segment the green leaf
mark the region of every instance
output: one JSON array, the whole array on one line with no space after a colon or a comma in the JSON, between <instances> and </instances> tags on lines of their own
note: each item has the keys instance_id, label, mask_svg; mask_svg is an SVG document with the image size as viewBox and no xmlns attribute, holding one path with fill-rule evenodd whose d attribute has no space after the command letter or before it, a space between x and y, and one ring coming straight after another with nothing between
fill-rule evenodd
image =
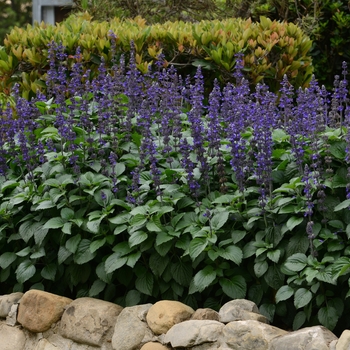
<instances>
[{"instance_id":1,"label":"green leaf","mask_svg":"<svg viewBox=\"0 0 350 350\"><path fill-rule=\"evenodd\" d=\"M157 277L161 276L168 265L169 261L169 257L165 256L164 257L156 253L153 253L150 258L149 261L149 266L153 274Z\"/></svg>"},{"instance_id":2,"label":"green leaf","mask_svg":"<svg viewBox=\"0 0 350 350\"><path fill-rule=\"evenodd\" d=\"M55 281L55 277L57 272L57 265L54 263L50 263L43 268L41 272L41 276L45 279L53 281Z\"/></svg>"},{"instance_id":3,"label":"green leaf","mask_svg":"<svg viewBox=\"0 0 350 350\"><path fill-rule=\"evenodd\" d=\"M309 304L312 298L312 293L308 290L304 288L300 288L295 292L294 297L294 304L297 309L300 308L301 308Z\"/></svg>"},{"instance_id":4,"label":"green leaf","mask_svg":"<svg viewBox=\"0 0 350 350\"><path fill-rule=\"evenodd\" d=\"M148 271L147 272L142 274L137 278L135 282L135 286L137 289L139 291L144 294L151 296L152 296L153 287L154 283L154 279L152 273Z\"/></svg>"},{"instance_id":5,"label":"green leaf","mask_svg":"<svg viewBox=\"0 0 350 350\"><path fill-rule=\"evenodd\" d=\"M72 256L72 252L71 252L63 246L60 246L58 253L58 263L59 265L63 263L71 254Z\"/></svg>"},{"instance_id":6,"label":"green leaf","mask_svg":"<svg viewBox=\"0 0 350 350\"><path fill-rule=\"evenodd\" d=\"M189 286L192 278L193 270L191 264L185 263L181 261L178 262L171 265L171 271L173 279L179 284L185 287Z\"/></svg>"},{"instance_id":7,"label":"green leaf","mask_svg":"<svg viewBox=\"0 0 350 350\"><path fill-rule=\"evenodd\" d=\"M71 233L72 224L71 222L67 222L63 225L62 230L62 232L68 235L71 235L72 231Z\"/></svg>"},{"instance_id":8,"label":"green leaf","mask_svg":"<svg viewBox=\"0 0 350 350\"><path fill-rule=\"evenodd\" d=\"M112 280L113 274L111 273L107 274L105 270L105 264L106 263L102 262L97 266L96 270L96 274L99 279L103 281L107 284L110 284Z\"/></svg>"},{"instance_id":9,"label":"green leaf","mask_svg":"<svg viewBox=\"0 0 350 350\"><path fill-rule=\"evenodd\" d=\"M135 217L134 215L130 221L130 225L135 226L142 226L147 223L147 217L143 214L136 214Z\"/></svg>"},{"instance_id":10,"label":"green leaf","mask_svg":"<svg viewBox=\"0 0 350 350\"><path fill-rule=\"evenodd\" d=\"M331 331L334 329L338 321L339 317L335 308L331 306L327 306L323 307L319 310L317 315L319 320L322 325Z\"/></svg>"},{"instance_id":11,"label":"green leaf","mask_svg":"<svg viewBox=\"0 0 350 350\"><path fill-rule=\"evenodd\" d=\"M201 292L209 286L216 278L216 272L213 267L213 266L208 265L210 266L207 266L196 274L191 282L189 290L189 294L192 294L196 292Z\"/></svg>"},{"instance_id":12,"label":"green leaf","mask_svg":"<svg viewBox=\"0 0 350 350\"><path fill-rule=\"evenodd\" d=\"M19 265L16 270L16 278L18 282L22 284L28 280L32 277L33 277L36 271L36 269L32 261L28 260L26 260L19 264Z\"/></svg>"},{"instance_id":13,"label":"green leaf","mask_svg":"<svg viewBox=\"0 0 350 350\"><path fill-rule=\"evenodd\" d=\"M202 253L207 246L208 245L208 241L207 238L203 237L199 237L201 238L196 238L191 241L189 247L189 252L190 256L193 261Z\"/></svg>"},{"instance_id":14,"label":"green leaf","mask_svg":"<svg viewBox=\"0 0 350 350\"><path fill-rule=\"evenodd\" d=\"M91 253L94 253L96 251L106 243L106 239L104 236L102 239L96 240L92 242L91 241L90 248Z\"/></svg>"},{"instance_id":15,"label":"green leaf","mask_svg":"<svg viewBox=\"0 0 350 350\"><path fill-rule=\"evenodd\" d=\"M225 212L220 212L215 214L210 220L210 224L212 229L215 231L219 230L227 221L229 217L229 212L227 211L223 211Z\"/></svg>"},{"instance_id":16,"label":"green leaf","mask_svg":"<svg viewBox=\"0 0 350 350\"><path fill-rule=\"evenodd\" d=\"M98 279L94 281L89 291L88 297L94 297L99 295L105 288L106 287L106 283L103 281L99 279Z\"/></svg>"},{"instance_id":17,"label":"green leaf","mask_svg":"<svg viewBox=\"0 0 350 350\"><path fill-rule=\"evenodd\" d=\"M30 254L31 252L31 247L28 246L16 253L17 256L24 257Z\"/></svg>"},{"instance_id":18,"label":"green leaf","mask_svg":"<svg viewBox=\"0 0 350 350\"><path fill-rule=\"evenodd\" d=\"M128 213L123 213L111 218L108 219L112 224L123 225L129 221L129 218L132 216Z\"/></svg>"},{"instance_id":19,"label":"green leaf","mask_svg":"<svg viewBox=\"0 0 350 350\"><path fill-rule=\"evenodd\" d=\"M302 223L304 219L301 217L297 217L293 216L290 218L289 219L286 224L287 228L291 231L297 226Z\"/></svg>"},{"instance_id":20,"label":"green leaf","mask_svg":"<svg viewBox=\"0 0 350 350\"><path fill-rule=\"evenodd\" d=\"M74 218L75 214L73 210L69 208L63 208L60 213L62 219L66 221Z\"/></svg>"},{"instance_id":21,"label":"green leaf","mask_svg":"<svg viewBox=\"0 0 350 350\"><path fill-rule=\"evenodd\" d=\"M268 321L272 323L274 318L276 309L276 305L272 304L270 304L264 303L266 304L262 304L259 308L259 312L268 319Z\"/></svg>"},{"instance_id":22,"label":"green leaf","mask_svg":"<svg viewBox=\"0 0 350 350\"><path fill-rule=\"evenodd\" d=\"M121 257L121 253L119 252L115 252L108 257L105 262L105 270L107 274L112 272L118 269L124 265L125 265L127 261L127 257Z\"/></svg>"},{"instance_id":23,"label":"green leaf","mask_svg":"<svg viewBox=\"0 0 350 350\"><path fill-rule=\"evenodd\" d=\"M302 270L306 267L307 263L307 258L305 254L300 253L296 253L289 257L288 258L286 262L284 264L286 267L288 269L295 272L298 272Z\"/></svg>"},{"instance_id":24,"label":"green leaf","mask_svg":"<svg viewBox=\"0 0 350 350\"><path fill-rule=\"evenodd\" d=\"M335 211L339 211L343 209L345 209L349 207L350 207L350 199L347 199L345 200L336 206L335 206L333 210L335 213Z\"/></svg>"},{"instance_id":25,"label":"green leaf","mask_svg":"<svg viewBox=\"0 0 350 350\"><path fill-rule=\"evenodd\" d=\"M6 269L9 266L17 259L17 255L13 252L4 252L0 257L0 266L2 269Z\"/></svg>"},{"instance_id":26,"label":"green leaf","mask_svg":"<svg viewBox=\"0 0 350 350\"><path fill-rule=\"evenodd\" d=\"M130 248L134 247L135 246L139 245L143 242L148 238L148 234L146 232L142 231L136 231L130 236L128 241L129 243Z\"/></svg>"},{"instance_id":27,"label":"green leaf","mask_svg":"<svg viewBox=\"0 0 350 350\"><path fill-rule=\"evenodd\" d=\"M114 230L113 234L116 235L117 235L126 230L129 227L126 225L120 225L122 226L117 226Z\"/></svg>"},{"instance_id":28,"label":"green leaf","mask_svg":"<svg viewBox=\"0 0 350 350\"><path fill-rule=\"evenodd\" d=\"M39 210L49 209L54 207L57 205L51 201L53 200L45 200L41 202L40 203L35 209L36 211Z\"/></svg>"},{"instance_id":29,"label":"green leaf","mask_svg":"<svg viewBox=\"0 0 350 350\"><path fill-rule=\"evenodd\" d=\"M281 301L283 301L289 299L294 293L294 289L287 285L283 285L285 286L280 287L275 296L276 303L278 303Z\"/></svg>"},{"instance_id":30,"label":"green leaf","mask_svg":"<svg viewBox=\"0 0 350 350\"><path fill-rule=\"evenodd\" d=\"M294 318L293 323L293 330L297 330L301 328L301 326L305 323L306 319L306 313L303 311L299 311Z\"/></svg>"},{"instance_id":31,"label":"green leaf","mask_svg":"<svg viewBox=\"0 0 350 350\"><path fill-rule=\"evenodd\" d=\"M141 293L137 290L134 289L129 291L128 292L125 298L125 305L126 307L130 307L133 306L138 305L141 300Z\"/></svg>"},{"instance_id":32,"label":"green leaf","mask_svg":"<svg viewBox=\"0 0 350 350\"><path fill-rule=\"evenodd\" d=\"M256 277L260 278L260 277L264 275L268 269L268 263L266 261L262 261L260 262L256 262L254 265L254 270Z\"/></svg>"},{"instance_id":33,"label":"green leaf","mask_svg":"<svg viewBox=\"0 0 350 350\"><path fill-rule=\"evenodd\" d=\"M246 295L247 289L247 285L245 280L243 276L234 276L230 278L220 278L219 281L220 284L224 293L228 296L233 299L244 299Z\"/></svg>"},{"instance_id":34,"label":"green leaf","mask_svg":"<svg viewBox=\"0 0 350 350\"><path fill-rule=\"evenodd\" d=\"M80 234L79 234L70 238L66 241L65 248L70 252L74 254L76 251L81 240L81 238Z\"/></svg>"},{"instance_id":35,"label":"green leaf","mask_svg":"<svg viewBox=\"0 0 350 350\"><path fill-rule=\"evenodd\" d=\"M65 222L61 217L55 217L50 219L44 224L43 228L46 229L55 229L60 228L64 226Z\"/></svg>"},{"instance_id":36,"label":"green leaf","mask_svg":"<svg viewBox=\"0 0 350 350\"><path fill-rule=\"evenodd\" d=\"M157 233L156 238L156 246L158 246L169 241L173 240L174 238L175 237L171 236L166 232L159 232L161 233Z\"/></svg>"},{"instance_id":37,"label":"green leaf","mask_svg":"<svg viewBox=\"0 0 350 350\"><path fill-rule=\"evenodd\" d=\"M277 249L277 250L272 251L268 251L267 256L270 260L276 263L278 263L279 260L281 255L281 251Z\"/></svg>"},{"instance_id":38,"label":"green leaf","mask_svg":"<svg viewBox=\"0 0 350 350\"><path fill-rule=\"evenodd\" d=\"M25 221L27 222L23 222L19 228L19 233L22 238L26 243L27 243L35 234L38 238L40 234L41 241L43 240L43 236L44 238L49 230L43 227L43 223L41 222Z\"/></svg>"},{"instance_id":39,"label":"green leaf","mask_svg":"<svg viewBox=\"0 0 350 350\"><path fill-rule=\"evenodd\" d=\"M87 239L83 239L80 241L74 256L74 260L76 264L81 265L86 263L90 261L97 255L94 251L93 254L90 250L91 241Z\"/></svg>"},{"instance_id":40,"label":"green leaf","mask_svg":"<svg viewBox=\"0 0 350 350\"><path fill-rule=\"evenodd\" d=\"M242 240L247 234L247 231L243 230L235 230L231 232L232 242L235 244Z\"/></svg>"},{"instance_id":41,"label":"green leaf","mask_svg":"<svg viewBox=\"0 0 350 350\"><path fill-rule=\"evenodd\" d=\"M151 232L161 232L162 230L162 229L159 225L156 220L153 220L156 218L152 218L151 220L147 222L146 227L147 230Z\"/></svg>"},{"instance_id":42,"label":"green leaf","mask_svg":"<svg viewBox=\"0 0 350 350\"><path fill-rule=\"evenodd\" d=\"M134 268L135 265L140 258L141 256L141 252L139 251L137 251L132 253L127 256L127 261L126 265L127 265L132 268Z\"/></svg>"},{"instance_id":43,"label":"green leaf","mask_svg":"<svg viewBox=\"0 0 350 350\"><path fill-rule=\"evenodd\" d=\"M218 251L219 255L225 259L233 262L237 265L240 265L242 261L243 255L243 254L242 250L238 247L234 245L230 245L223 249L221 247Z\"/></svg>"}]
</instances>

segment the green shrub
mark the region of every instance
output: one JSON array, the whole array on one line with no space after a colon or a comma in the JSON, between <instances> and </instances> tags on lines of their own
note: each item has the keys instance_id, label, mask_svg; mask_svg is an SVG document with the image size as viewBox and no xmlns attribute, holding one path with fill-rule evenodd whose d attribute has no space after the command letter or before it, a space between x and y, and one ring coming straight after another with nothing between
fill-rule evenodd
<instances>
[{"instance_id":1,"label":"green shrub","mask_svg":"<svg viewBox=\"0 0 350 350\"><path fill-rule=\"evenodd\" d=\"M329 106L326 93L313 79L308 90L299 90L293 103L294 90L285 78L279 99L260 83L251 95L248 82L242 76L242 59L238 55L235 76L237 85L228 84L221 92L217 82L204 107L204 83L199 68L193 80L181 78L173 68L157 71L143 75L137 69L133 56L125 69L124 60L110 68L100 64L99 73L91 82L83 72L80 51L75 52L71 78L67 80L67 57L62 46L51 42L48 50L50 69L47 74L47 96L39 95L31 101L19 97L18 86L14 92L16 115L10 107L2 111L0 149L0 294L36 288L74 297L89 296L110 300L122 305L132 305L164 299L179 300L196 308L202 306L216 309L231 298L247 298L257 303L261 312L273 322L283 322L293 328L320 323L331 329L348 327L350 255L348 240L350 223L348 174L350 109L347 105L346 66Z\"/></svg>"},{"instance_id":2,"label":"green shrub","mask_svg":"<svg viewBox=\"0 0 350 350\"><path fill-rule=\"evenodd\" d=\"M134 41L137 67L143 73L147 72L148 66L153 64L161 52L165 57L165 66L171 64L176 66L184 77L188 74L194 75L197 66L201 65L205 68L206 82L210 90L216 77L223 83L232 80L232 75L235 64L235 54L242 51L245 56L245 72L252 85L264 80L274 92L279 86L284 74L288 75L292 84L297 87L306 86L311 78L312 71L311 58L307 55L312 43L296 25L275 22L263 17L257 22L253 23L249 20L231 19L220 21L203 21L196 24L181 22L167 22L163 24L146 25L144 20L140 18L122 21L116 18L108 22L91 21L91 17L87 14L80 17L72 16L62 23L53 26L42 23L26 29L16 28L8 35L0 52L0 92L8 95L14 82L19 82L22 96L28 99L36 94L38 90L44 93L46 88L46 73L49 67L48 61L47 44L52 40L60 42L66 47L68 76L73 62L73 56L78 45L81 49L81 58L85 65L85 69L91 69L91 75L96 74L98 66L102 59L111 65L111 42L108 31L112 30L117 35L116 48L118 56L130 50L130 42Z\"/></svg>"}]
</instances>

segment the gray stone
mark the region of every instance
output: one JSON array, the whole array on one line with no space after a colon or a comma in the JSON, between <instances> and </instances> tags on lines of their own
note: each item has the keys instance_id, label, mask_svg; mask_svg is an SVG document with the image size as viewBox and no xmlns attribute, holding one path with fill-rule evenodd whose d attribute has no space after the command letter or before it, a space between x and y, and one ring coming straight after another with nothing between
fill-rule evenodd
<instances>
[{"instance_id":1,"label":"gray stone","mask_svg":"<svg viewBox=\"0 0 350 350\"><path fill-rule=\"evenodd\" d=\"M0 318L6 318L11 309L12 305L17 304L23 295L23 293L17 292L15 293L14 293L7 295L0 296Z\"/></svg>"},{"instance_id":2,"label":"gray stone","mask_svg":"<svg viewBox=\"0 0 350 350\"><path fill-rule=\"evenodd\" d=\"M224 325L218 321L210 320L189 320L174 325L166 334L164 338L164 342L168 344L170 343L172 347L191 347L205 343L212 343L217 341L221 334Z\"/></svg>"},{"instance_id":3,"label":"gray stone","mask_svg":"<svg viewBox=\"0 0 350 350\"><path fill-rule=\"evenodd\" d=\"M25 345L26 340L24 332L20 329L19 328L10 326L3 323L0 323L0 341L1 339L0 348L2 350L23 350Z\"/></svg>"},{"instance_id":4,"label":"gray stone","mask_svg":"<svg viewBox=\"0 0 350 350\"><path fill-rule=\"evenodd\" d=\"M338 350L350 350L350 330L344 330L341 335L336 345L335 349Z\"/></svg>"},{"instance_id":5,"label":"gray stone","mask_svg":"<svg viewBox=\"0 0 350 350\"><path fill-rule=\"evenodd\" d=\"M265 350L269 349L269 344L272 339L287 334L287 332L276 327L271 326L267 324L252 320L238 321L231 322L224 326L222 334L222 346L234 350ZM284 345L277 350L285 350Z\"/></svg>"},{"instance_id":6,"label":"gray stone","mask_svg":"<svg viewBox=\"0 0 350 350\"><path fill-rule=\"evenodd\" d=\"M18 304L14 304L12 305L7 317L6 318L6 324L11 326L15 326L17 324L17 320Z\"/></svg>"},{"instance_id":7,"label":"gray stone","mask_svg":"<svg viewBox=\"0 0 350 350\"><path fill-rule=\"evenodd\" d=\"M128 350L139 349L140 345L153 340L154 337L145 320L146 315L152 304L145 304L147 305L142 305L124 308L119 315L115 326L113 335L112 340L112 345L113 349L118 350Z\"/></svg>"},{"instance_id":8,"label":"gray stone","mask_svg":"<svg viewBox=\"0 0 350 350\"><path fill-rule=\"evenodd\" d=\"M111 344L112 335L118 316L123 309L121 306L101 300L86 297L74 300L68 307L62 315L59 333L64 337L79 343L95 346L101 346L105 342Z\"/></svg>"},{"instance_id":9,"label":"gray stone","mask_svg":"<svg viewBox=\"0 0 350 350\"><path fill-rule=\"evenodd\" d=\"M237 299L229 302L225 304L220 308L219 313L219 318L220 322L227 323L234 321L243 320L254 320L266 323L268 323L267 318L259 314L259 310L255 303L251 301L243 299Z\"/></svg>"},{"instance_id":10,"label":"gray stone","mask_svg":"<svg viewBox=\"0 0 350 350\"><path fill-rule=\"evenodd\" d=\"M278 338L272 339L269 350L278 350L282 349L287 350L329 350L330 343L338 338L330 331L322 326L314 326L305 328L289 333Z\"/></svg>"}]
</instances>

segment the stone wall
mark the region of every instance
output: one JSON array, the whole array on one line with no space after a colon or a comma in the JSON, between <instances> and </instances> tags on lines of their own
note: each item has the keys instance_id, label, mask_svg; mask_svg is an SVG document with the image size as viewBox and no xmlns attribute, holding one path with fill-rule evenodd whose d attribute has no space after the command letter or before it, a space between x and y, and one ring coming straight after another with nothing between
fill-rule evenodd
<instances>
[{"instance_id":1,"label":"stone wall","mask_svg":"<svg viewBox=\"0 0 350 350\"><path fill-rule=\"evenodd\" d=\"M24 294L18 293L0 296L0 350L147 350L167 350L174 349L209 350L214 349L231 350L350 350L350 330L345 330L339 339L331 332L320 325L292 332L288 332L270 325L265 317L259 313L257 306L249 300L234 300L223 305L219 312L209 309L193 309L177 301L160 301L156 303L123 308L113 303L91 298L81 298L74 300L38 290L30 290Z\"/></svg>"}]
</instances>

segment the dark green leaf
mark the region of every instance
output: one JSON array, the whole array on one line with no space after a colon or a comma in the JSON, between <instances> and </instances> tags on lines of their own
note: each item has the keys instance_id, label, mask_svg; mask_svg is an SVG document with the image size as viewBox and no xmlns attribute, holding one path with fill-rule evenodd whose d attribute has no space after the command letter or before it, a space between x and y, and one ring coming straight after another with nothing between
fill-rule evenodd
<instances>
[{"instance_id":1,"label":"dark green leaf","mask_svg":"<svg viewBox=\"0 0 350 350\"><path fill-rule=\"evenodd\" d=\"M256 275L256 277L260 278L260 277L264 275L268 269L268 263L266 261L262 261L260 262L256 262L254 265L254 271Z\"/></svg>"},{"instance_id":2,"label":"dark green leaf","mask_svg":"<svg viewBox=\"0 0 350 350\"><path fill-rule=\"evenodd\" d=\"M23 283L30 279L35 274L36 270L35 266L33 265L32 261L28 260L26 260L19 264L19 265L16 270L16 276L18 283Z\"/></svg>"},{"instance_id":3,"label":"dark green leaf","mask_svg":"<svg viewBox=\"0 0 350 350\"><path fill-rule=\"evenodd\" d=\"M338 321L339 317L335 308L331 306L327 306L323 307L319 310L317 315L319 320L322 325L331 331L334 329Z\"/></svg>"},{"instance_id":4,"label":"dark green leaf","mask_svg":"<svg viewBox=\"0 0 350 350\"><path fill-rule=\"evenodd\" d=\"M55 229L63 227L65 222L61 217L55 217L50 219L44 224L43 228L46 229Z\"/></svg>"},{"instance_id":5,"label":"dark green leaf","mask_svg":"<svg viewBox=\"0 0 350 350\"><path fill-rule=\"evenodd\" d=\"M181 285L186 287L190 284L192 277L193 270L191 264L187 263L187 264L183 262L180 261L171 265L171 272L173 277L175 281Z\"/></svg>"},{"instance_id":6,"label":"dark green leaf","mask_svg":"<svg viewBox=\"0 0 350 350\"><path fill-rule=\"evenodd\" d=\"M53 281L55 281L55 279L57 271L57 265L54 263L50 263L43 268L41 272L41 276L45 279Z\"/></svg>"},{"instance_id":7,"label":"dark green leaf","mask_svg":"<svg viewBox=\"0 0 350 350\"><path fill-rule=\"evenodd\" d=\"M134 306L139 304L141 300L141 295L139 291L134 289L129 291L128 292L125 298L125 306L128 307Z\"/></svg>"},{"instance_id":8,"label":"dark green leaf","mask_svg":"<svg viewBox=\"0 0 350 350\"><path fill-rule=\"evenodd\" d=\"M105 282L99 279L98 279L94 281L89 291L89 297L95 297L99 295L105 288L106 284Z\"/></svg>"},{"instance_id":9,"label":"dark green leaf","mask_svg":"<svg viewBox=\"0 0 350 350\"><path fill-rule=\"evenodd\" d=\"M101 247L106 243L106 239L104 236L102 239L96 240L92 242L91 241L90 248L91 253L93 253Z\"/></svg>"},{"instance_id":10,"label":"dark green leaf","mask_svg":"<svg viewBox=\"0 0 350 350\"><path fill-rule=\"evenodd\" d=\"M147 272L138 277L135 282L135 286L137 289L139 291L144 294L151 296L152 296L152 292L153 288L154 280L153 276L151 272L147 271Z\"/></svg>"},{"instance_id":11,"label":"dark green leaf","mask_svg":"<svg viewBox=\"0 0 350 350\"><path fill-rule=\"evenodd\" d=\"M243 254L242 250L238 247L234 245L231 245L224 248L225 249L221 248L219 250L219 255L225 259L233 261L235 264L240 265L242 261L243 255Z\"/></svg>"},{"instance_id":12,"label":"dark green leaf","mask_svg":"<svg viewBox=\"0 0 350 350\"><path fill-rule=\"evenodd\" d=\"M210 220L210 224L212 229L215 231L219 230L227 221L229 216L229 212L225 211L224 212L220 212L215 214Z\"/></svg>"},{"instance_id":13,"label":"dark green leaf","mask_svg":"<svg viewBox=\"0 0 350 350\"><path fill-rule=\"evenodd\" d=\"M81 241L81 237L80 234L79 234L72 237L67 240L65 246L68 251L74 254L76 251L80 241Z\"/></svg>"},{"instance_id":14,"label":"dark green leaf","mask_svg":"<svg viewBox=\"0 0 350 350\"><path fill-rule=\"evenodd\" d=\"M304 311L299 311L294 318L293 325L293 330L297 330L301 328L301 326L305 323L306 319L306 315Z\"/></svg>"},{"instance_id":15,"label":"dark green leaf","mask_svg":"<svg viewBox=\"0 0 350 350\"><path fill-rule=\"evenodd\" d=\"M284 265L290 270L293 271L298 272L302 270L306 267L307 263L307 258L305 254L300 253L296 253L289 257L288 258Z\"/></svg>"},{"instance_id":16,"label":"dark green leaf","mask_svg":"<svg viewBox=\"0 0 350 350\"><path fill-rule=\"evenodd\" d=\"M304 219L301 217L292 216L291 219L290 217L286 224L288 229L291 231L297 226L302 223Z\"/></svg>"},{"instance_id":17,"label":"dark green leaf","mask_svg":"<svg viewBox=\"0 0 350 350\"><path fill-rule=\"evenodd\" d=\"M209 265L210 266L207 266L203 269L198 272L194 277L190 285L189 292L189 294L192 294L196 292L201 292L209 286L216 278L216 272L213 267Z\"/></svg>"},{"instance_id":18,"label":"dark green leaf","mask_svg":"<svg viewBox=\"0 0 350 350\"><path fill-rule=\"evenodd\" d=\"M283 301L289 299L294 293L294 289L287 285L283 285L285 286L280 287L275 296L276 303L278 303L281 301Z\"/></svg>"},{"instance_id":19,"label":"dark green leaf","mask_svg":"<svg viewBox=\"0 0 350 350\"><path fill-rule=\"evenodd\" d=\"M130 246L130 248L141 244L143 242L148 238L148 234L146 232L142 231L136 231L130 236L128 241Z\"/></svg>"},{"instance_id":20,"label":"dark green leaf","mask_svg":"<svg viewBox=\"0 0 350 350\"><path fill-rule=\"evenodd\" d=\"M106 259L105 264L105 270L107 274L112 272L118 269L124 265L125 265L127 261L127 257L121 257L121 253L119 252L117 252L112 254Z\"/></svg>"},{"instance_id":21,"label":"dark green leaf","mask_svg":"<svg viewBox=\"0 0 350 350\"><path fill-rule=\"evenodd\" d=\"M0 266L2 269L6 269L9 266L17 259L17 255L15 253L11 252L4 252L0 257Z\"/></svg>"},{"instance_id":22,"label":"dark green leaf","mask_svg":"<svg viewBox=\"0 0 350 350\"><path fill-rule=\"evenodd\" d=\"M301 308L309 304L312 298L312 293L308 290L304 288L300 288L295 292L294 297L294 304L297 309L300 308Z\"/></svg>"},{"instance_id":23,"label":"dark green leaf","mask_svg":"<svg viewBox=\"0 0 350 350\"><path fill-rule=\"evenodd\" d=\"M74 258L75 263L79 265L84 264L90 261L96 256L96 252L91 252L90 249L91 241L87 239L82 239L79 243L79 244L75 253Z\"/></svg>"},{"instance_id":24,"label":"dark green leaf","mask_svg":"<svg viewBox=\"0 0 350 350\"><path fill-rule=\"evenodd\" d=\"M264 303L266 304L262 304L259 308L260 313L264 316L272 323L275 315L276 306L273 304L268 304Z\"/></svg>"},{"instance_id":25,"label":"dark green leaf","mask_svg":"<svg viewBox=\"0 0 350 350\"><path fill-rule=\"evenodd\" d=\"M207 238L201 237L202 238L197 238L193 239L190 243L189 249L189 253L191 257L192 260L195 260L204 250L207 246L208 245L208 241Z\"/></svg>"},{"instance_id":26,"label":"dark green leaf","mask_svg":"<svg viewBox=\"0 0 350 350\"><path fill-rule=\"evenodd\" d=\"M228 296L233 299L244 299L246 295L247 287L246 282L243 276L234 276L230 278L220 278L219 281L224 293Z\"/></svg>"},{"instance_id":27,"label":"dark green leaf","mask_svg":"<svg viewBox=\"0 0 350 350\"><path fill-rule=\"evenodd\" d=\"M131 252L128 256L127 254L127 261L126 265L127 265L132 268L134 268L135 265L140 258L141 257L141 253L140 251L136 251L132 253Z\"/></svg>"}]
</instances>

